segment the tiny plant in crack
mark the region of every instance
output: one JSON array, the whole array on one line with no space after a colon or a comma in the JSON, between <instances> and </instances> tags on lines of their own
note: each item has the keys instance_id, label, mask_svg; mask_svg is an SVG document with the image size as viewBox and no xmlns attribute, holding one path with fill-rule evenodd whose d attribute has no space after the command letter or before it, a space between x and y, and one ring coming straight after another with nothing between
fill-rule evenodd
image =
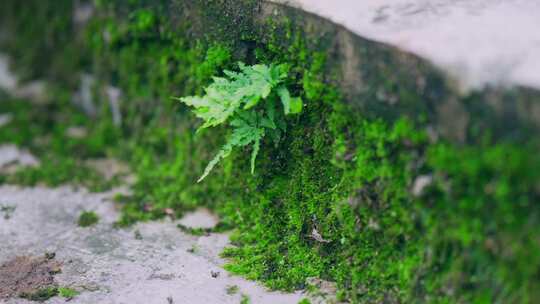
<instances>
[{"instance_id":1,"label":"tiny plant in crack","mask_svg":"<svg viewBox=\"0 0 540 304\"><path fill-rule=\"evenodd\" d=\"M258 65L249 66L239 63L239 72L224 70L225 77L214 77L212 83L206 88L204 96L194 96L175 98L193 108L193 113L204 122L198 131L220 125L226 125L231 128L231 133L226 142L215 156L208 164L198 182L202 181L222 159L230 155L233 149L251 145L252 149L251 156L251 171L253 175L255 168L255 162L262 140L267 136L277 145L286 129L285 115L301 113L303 107L303 103L300 97L291 97L290 93L285 84L288 72L288 66L284 64Z\"/></svg>"}]
</instances>

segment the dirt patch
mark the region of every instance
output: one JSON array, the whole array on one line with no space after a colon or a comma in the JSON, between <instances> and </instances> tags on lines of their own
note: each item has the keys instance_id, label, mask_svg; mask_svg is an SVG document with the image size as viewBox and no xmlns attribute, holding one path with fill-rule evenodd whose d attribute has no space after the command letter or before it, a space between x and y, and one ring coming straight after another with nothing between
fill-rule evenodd
<instances>
[{"instance_id":1,"label":"dirt patch","mask_svg":"<svg viewBox=\"0 0 540 304\"><path fill-rule=\"evenodd\" d=\"M0 299L4 299L12 297L35 294L41 290L45 290L55 288L54 275L61 271L61 263L54 259L54 254L47 254L42 257L19 256L1 265L0 266Z\"/></svg>"}]
</instances>

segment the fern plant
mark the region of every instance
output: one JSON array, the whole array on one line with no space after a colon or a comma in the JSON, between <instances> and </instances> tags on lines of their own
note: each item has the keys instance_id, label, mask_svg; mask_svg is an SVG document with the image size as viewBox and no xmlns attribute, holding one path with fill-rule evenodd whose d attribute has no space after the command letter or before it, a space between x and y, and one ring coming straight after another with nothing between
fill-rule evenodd
<instances>
[{"instance_id":1,"label":"fern plant","mask_svg":"<svg viewBox=\"0 0 540 304\"><path fill-rule=\"evenodd\" d=\"M232 149L252 145L251 160L251 173L254 174L256 158L263 138L270 137L277 145L286 129L285 115L296 114L302 111L303 103L300 97L292 97L284 83L289 69L284 64L267 66L261 64L250 66L239 63L239 72L224 70L225 77L213 77L213 81L205 90L204 96L194 96L174 98L193 108L193 113L205 123L196 131L220 125L226 125L232 128L231 133L226 142L215 156L208 164L198 182L202 181L220 161L230 155Z\"/></svg>"}]
</instances>

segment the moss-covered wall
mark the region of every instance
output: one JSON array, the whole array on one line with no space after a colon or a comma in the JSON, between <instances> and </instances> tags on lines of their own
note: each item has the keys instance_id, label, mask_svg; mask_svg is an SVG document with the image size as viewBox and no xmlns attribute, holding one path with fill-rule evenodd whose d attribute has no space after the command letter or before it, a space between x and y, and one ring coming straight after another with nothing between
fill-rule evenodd
<instances>
[{"instance_id":1,"label":"moss-covered wall","mask_svg":"<svg viewBox=\"0 0 540 304\"><path fill-rule=\"evenodd\" d=\"M60 159L111 155L128 161L137 178L131 196L118 198L124 210L120 225L163 217L171 208L177 216L197 206L208 206L221 216L220 229L233 229L233 247L223 253L230 258L229 270L266 283L269 287L289 290L306 287L306 278L315 277L337 282L342 300L363 303L531 303L540 298L540 181L539 143L534 134L539 122L532 110L539 105L539 92L520 89L513 91L487 90L462 98L443 75L430 65L409 54L353 36L345 30L323 20L286 7L254 1L171 0L153 1L138 0L81 2L65 1L5 1L1 4L0 23L5 31L0 47L13 57L13 66L29 79L44 77L51 80L51 101L46 110L58 119L40 116L26 124L36 125L21 134L16 118L0 141L17 141L42 154L49 146ZM202 93L203 86L225 69L235 69L237 60L247 63L288 63L291 68L287 84L295 96L301 96L306 104L302 115L288 119L288 132L278 147L266 142L259 153L256 176L249 174L249 149L235 152L201 183L195 181L224 140L226 129L215 129L197 134L193 130L199 124L186 109L169 97ZM94 77L94 101L100 110L97 118L84 118L72 111L70 99L81 72ZM106 91L111 85L121 89L122 124L115 128ZM88 139L73 141L64 136L68 125L84 126L89 130ZM89 20L74 22L75 7L91 3L95 11ZM52 144L34 141L43 125L55 126ZM21 118L37 110L7 102L2 108L18 108ZM47 180L46 174L39 170L25 174ZM413 191L422 181L431 181L420 191Z\"/></svg>"}]
</instances>

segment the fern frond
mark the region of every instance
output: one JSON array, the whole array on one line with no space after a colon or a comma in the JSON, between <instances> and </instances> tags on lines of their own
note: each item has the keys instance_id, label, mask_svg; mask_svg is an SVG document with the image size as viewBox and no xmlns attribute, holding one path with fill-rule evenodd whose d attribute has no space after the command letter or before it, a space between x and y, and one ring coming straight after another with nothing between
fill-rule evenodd
<instances>
[{"instance_id":1,"label":"fern frond","mask_svg":"<svg viewBox=\"0 0 540 304\"><path fill-rule=\"evenodd\" d=\"M230 154L230 151L227 151L223 149L221 149L218 153L208 164L205 168L205 169L202 175L197 181L197 183L201 182L203 179L207 177L214 167L218 164L220 160L226 157Z\"/></svg>"},{"instance_id":2,"label":"fern frond","mask_svg":"<svg viewBox=\"0 0 540 304\"><path fill-rule=\"evenodd\" d=\"M173 98L193 108L193 113L204 122L198 130L226 124L232 127L232 132L226 143L208 164L198 182L202 181L220 161L228 156L235 147L242 147L252 144L251 163L251 173L254 174L256 158L263 138L267 132L277 145L286 127L284 115L301 112L303 105L299 97L291 97L289 91L283 83L287 76L288 66L284 65L264 65L260 64L251 66L239 63L239 72L224 70L225 77L213 77L213 83L206 87L204 96L191 96L179 98ZM278 97L280 99L283 109L283 114L276 110ZM265 103L264 107L260 106L261 102Z\"/></svg>"},{"instance_id":3,"label":"fern frond","mask_svg":"<svg viewBox=\"0 0 540 304\"><path fill-rule=\"evenodd\" d=\"M255 164L256 158L260 148L260 138L257 138L254 143L253 146L253 148L251 156L251 174L253 175L255 171Z\"/></svg>"}]
</instances>

